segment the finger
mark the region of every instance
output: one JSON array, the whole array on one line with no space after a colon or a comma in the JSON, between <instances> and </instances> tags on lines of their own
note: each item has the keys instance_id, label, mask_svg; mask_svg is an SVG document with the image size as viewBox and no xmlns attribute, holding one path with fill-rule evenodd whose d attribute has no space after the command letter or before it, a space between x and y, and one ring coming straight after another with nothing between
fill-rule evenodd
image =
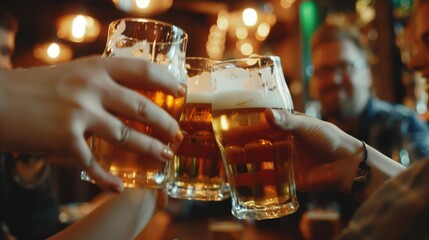
<instances>
[{"instance_id":1,"label":"finger","mask_svg":"<svg viewBox=\"0 0 429 240\"><path fill-rule=\"evenodd\" d=\"M176 142L181 140L181 134L179 126L176 120L168 113L146 97L135 91L116 85L106 88L103 99L104 104L109 110L126 117L130 120L137 120L144 123L149 126L163 138L162 140L169 142Z\"/></svg>"},{"instance_id":2,"label":"finger","mask_svg":"<svg viewBox=\"0 0 429 240\"><path fill-rule=\"evenodd\" d=\"M271 126L274 128L286 131L295 132L307 132L315 127L313 122L311 121L312 117L299 112L294 112L294 113L284 110L278 110L266 108L265 112L265 116Z\"/></svg>"},{"instance_id":3,"label":"finger","mask_svg":"<svg viewBox=\"0 0 429 240\"><path fill-rule=\"evenodd\" d=\"M72 154L76 159L83 167L86 172L96 183L99 186L103 189L118 193L123 191L124 186L122 180L118 177L111 174L105 171L98 163L94 158L85 140L82 137L75 145L72 149Z\"/></svg>"},{"instance_id":4,"label":"finger","mask_svg":"<svg viewBox=\"0 0 429 240\"><path fill-rule=\"evenodd\" d=\"M159 140L136 130L127 125L107 112L101 112L98 116L94 116L95 120L93 125L91 125L89 131L106 140L121 147L141 155L147 156L164 162L172 159L174 154L170 148Z\"/></svg>"},{"instance_id":5,"label":"finger","mask_svg":"<svg viewBox=\"0 0 429 240\"><path fill-rule=\"evenodd\" d=\"M266 118L271 126L277 129L286 130L284 131L293 130L294 128L293 113L287 112L289 111L280 110L276 110L268 108L265 110L265 114Z\"/></svg>"},{"instance_id":6,"label":"finger","mask_svg":"<svg viewBox=\"0 0 429 240\"><path fill-rule=\"evenodd\" d=\"M139 59L131 58L126 58L114 57L112 58L107 58L103 59L103 64L111 77L120 84L136 88L143 88L149 90L161 90L173 95L174 96L184 96L186 92L182 82L175 78L168 70L168 65L164 64L158 64Z\"/></svg>"}]
</instances>

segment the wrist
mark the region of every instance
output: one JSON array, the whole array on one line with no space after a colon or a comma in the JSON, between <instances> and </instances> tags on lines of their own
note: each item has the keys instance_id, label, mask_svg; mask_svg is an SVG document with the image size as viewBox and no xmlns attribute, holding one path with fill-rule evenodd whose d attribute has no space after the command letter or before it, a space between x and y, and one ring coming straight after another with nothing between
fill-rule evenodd
<instances>
[{"instance_id":1,"label":"wrist","mask_svg":"<svg viewBox=\"0 0 429 240\"><path fill-rule=\"evenodd\" d=\"M359 167L359 165L365 157L365 149L362 144L360 140L355 139L353 143L343 145L348 147L346 150L348 154L344 157L345 159L339 167L338 173L340 177L341 175L340 185L338 189L341 192L345 194L349 194L356 176L357 170Z\"/></svg>"},{"instance_id":2,"label":"wrist","mask_svg":"<svg viewBox=\"0 0 429 240\"><path fill-rule=\"evenodd\" d=\"M364 156L362 160L359 164L357 169L356 174L353 180L351 188L350 193L353 199L360 201L365 198L365 194L364 196L365 191L364 190L369 183L371 179L371 168L368 164L368 151L366 143L362 140L362 144L364 151Z\"/></svg>"},{"instance_id":3,"label":"wrist","mask_svg":"<svg viewBox=\"0 0 429 240\"><path fill-rule=\"evenodd\" d=\"M387 157L370 146L365 144L367 153L367 158L365 163L370 169L366 178L362 179L365 183L360 183L359 192L353 192L357 190L353 188L353 183L356 178L362 177L362 170L359 170L361 164L364 159L365 155L365 150L361 144L361 148L363 153L360 157L360 161L356 164L354 161L353 165L355 165L350 169L353 169L352 179L346 193L351 193L353 198L358 201L363 201L367 198L390 178L400 173L405 168L395 161Z\"/></svg>"}]
</instances>

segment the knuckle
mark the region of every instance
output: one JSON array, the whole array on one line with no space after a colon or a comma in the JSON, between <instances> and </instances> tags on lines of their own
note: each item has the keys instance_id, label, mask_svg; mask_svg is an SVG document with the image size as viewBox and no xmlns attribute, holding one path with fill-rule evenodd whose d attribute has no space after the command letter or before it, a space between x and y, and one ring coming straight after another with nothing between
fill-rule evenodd
<instances>
[{"instance_id":1,"label":"knuckle","mask_svg":"<svg viewBox=\"0 0 429 240\"><path fill-rule=\"evenodd\" d=\"M153 152L155 147L155 140L151 139L149 142L147 149L148 152Z\"/></svg>"},{"instance_id":2,"label":"knuckle","mask_svg":"<svg viewBox=\"0 0 429 240\"><path fill-rule=\"evenodd\" d=\"M119 133L116 137L115 142L116 140L117 144L122 146L127 144L127 141L131 133L131 128L125 124L122 124L120 128Z\"/></svg>"},{"instance_id":3,"label":"knuckle","mask_svg":"<svg viewBox=\"0 0 429 240\"><path fill-rule=\"evenodd\" d=\"M150 106L149 108L149 103L147 101L141 100L140 100L138 104L138 107L137 112L139 117L147 117L148 113Z\"/></svg>"}]
</instances>

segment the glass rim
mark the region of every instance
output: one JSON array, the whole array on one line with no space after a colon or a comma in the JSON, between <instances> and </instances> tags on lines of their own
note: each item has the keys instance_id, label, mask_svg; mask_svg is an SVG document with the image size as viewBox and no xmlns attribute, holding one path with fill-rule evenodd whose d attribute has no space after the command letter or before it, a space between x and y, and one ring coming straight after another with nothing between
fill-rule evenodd
<instances>
[{"instance_id":1,"label":"glass rim","mask_svg":"<svg viewBox=\"0 0 429 240\"><path fill-rule=\"evenodd\" d=\"M217 62L213 64L212 65L212 70L225 68L232 65L236 65L235 63L247 62L248 63L254 61L260 61L269 60L273 62L273 63L281 61L280 57L276 55L252 55L252 56L230 59ZM248 64L248 68L252 68L254 64Z\"/></svg>"},{"instance_id":2,"label":"glass rim","mask_svg":"<svg viewBox=\"0 0 429 240\"><path fill-rule=\"evenodd\" d=\"M207 57L202 57L192 56L188 56L190 57L185 57L185 65L186 69L194 69L194 70L203 69L208 69L210 70L212 65L215 64L222 62L221 60L218 60ZM191 62L195 62L193 61L200 61L206 65L208 67L200 67L192 65L191 67ZM188 64L190 67L188 68Z\"/></svg>"},{"instance_id":3,"label":"glass rim","mask_svg":"<svg viewBox=\"0 0 429 240\"><path fill-rule=\"evenodd\" d=\"M185 59L196 60L200 59L201 60L216 61L220 61L218 60L217 60L207 57L191 56L186 56Z\"/></svg>"},{"instance_id":4,"label":"glass rim","mask_svg":"<svg viewBox=\"0 0 429 240\"><path fill-rule=\"evenodd\" d=\"M114 20L109 23L109 29L113 26L114 26L121 21L136 22L144 22L157 24L169 27L173 29L175 28L179 30L182 34L181 38L180 36L180 41L187 40L189 37L188 33L182 28L176 25L166 22L154 19L149 18L137 17L125 17L123 18L119 18Z\"/></svg>"}]
</instances>

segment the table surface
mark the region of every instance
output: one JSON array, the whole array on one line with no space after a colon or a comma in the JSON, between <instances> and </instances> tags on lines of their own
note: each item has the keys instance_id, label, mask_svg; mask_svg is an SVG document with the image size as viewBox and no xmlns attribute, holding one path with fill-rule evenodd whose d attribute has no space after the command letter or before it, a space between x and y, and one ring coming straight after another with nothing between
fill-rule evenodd
<instances>
[{"instance_id":1,"label":"table surface","mask_svg":"<svg viewBox=\"0 0 429 240\"><path fill-rule=\"evenodd\" d=\"M167 210L157 213L152 219L147 226L139 235L136 239L139 240L301 240L303 239L299 230L299 218L293 215L282 217L284 218L258 221L249 221L239 220L235 218L229 213L229 209L225 209L228 205L225 204L207 203L202 207L194 207L202 214L189 214L181 216L174 212L174 207L168 207ZM226 221L233 226L238 223L242 230L235 234L240 236L234 237L223 238L217 237L213 238L209 228L209 224L216 220ZM186 209L186 205L180 202L176 202L177 208Z\"/></svg>"}]
</instances>

